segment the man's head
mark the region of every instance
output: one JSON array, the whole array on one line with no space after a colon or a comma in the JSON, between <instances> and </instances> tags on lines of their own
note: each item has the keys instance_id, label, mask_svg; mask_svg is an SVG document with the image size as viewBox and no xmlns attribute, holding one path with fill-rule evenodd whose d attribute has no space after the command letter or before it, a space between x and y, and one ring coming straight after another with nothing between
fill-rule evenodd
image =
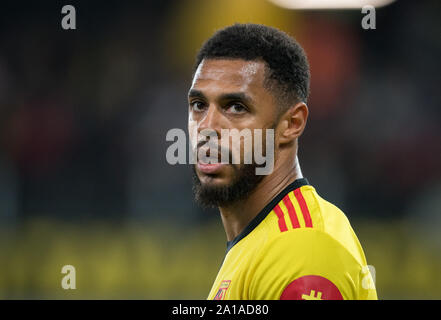
<instances>
[{"instance_id":1,"label":"man's head","mask_svg":"<svg viewBox=\"0 0 441 320\"><path fill-rule=\"evenodd\" d=\"M309 89L309 67L304 51L297 42L284 33L274 28L253 24L236 24L217 32L204 44L197 55L192 86L189 92L189 127L190 135L195 131L199 136L195 139L200 142L200 131L209 130L216 132L220 139L222 129L251 129L274 130L274 155L276 163L289 161L288 156L293 161L296 153L297 139L304 129L308 112L306 105ZM254 161L250 164L238 164L224 163L213 165L198 162L195 168L195 196L202 205L224 206L245 198L252 192L264 177L255 174L254 169L258 166ZM228 145L221 145L220 149L226 149L233 157L237 152L242 160L246 152L251 152L243 149L245 141L241 141L240 149L236 150ZM199 148L204 143L197 143Z\"/></svg>"}]
</instances>

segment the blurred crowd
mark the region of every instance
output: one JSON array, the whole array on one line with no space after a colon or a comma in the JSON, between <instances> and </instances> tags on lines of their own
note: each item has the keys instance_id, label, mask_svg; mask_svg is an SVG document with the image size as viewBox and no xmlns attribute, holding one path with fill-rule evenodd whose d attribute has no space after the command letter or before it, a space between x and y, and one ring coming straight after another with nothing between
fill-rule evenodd
<instances>
[{"instance_id":1,"label":"blurred crowd","mask_svg":"<svg viewBox=\"0 0 441 320\"><path fill-rule=\"evenodd\" d=\"M149 221L165 220L192 224L218 218L202 211L192 201L190 166L170 166L164 158L168 144L164 137L170 128L186 128L187 118L186 94L191 80L192 57L202 42L200 29L209 17L221 13L207 12L207 17L200 16L204 1L168 1L105 2L70 1L76 8L77 30L63 30L60 25L62 2L2 3L0 13L0 218L3 225L18 226L28 219L41 216L76 222L103 220L122 222L130 220ZM303 45L310 60L312 77L309 122L300 143L299 155L302 171L322 196L341 207L350 217L375 219L412 218L432 224L441 219L441 188L440 63L441 49L439 15L440 4L436 1L413 2L398 1L391 5L377 10L376 30L362 30L360 23L363 14L357 11L309 11L281 14L282 27ZM204 34L211 34L216 28L208 24ZM220 12L228 2L218 2ZM274 21L282 9L274 9ZM242 22L239 10L234 20Z\"/></svg>"}]
</instances>

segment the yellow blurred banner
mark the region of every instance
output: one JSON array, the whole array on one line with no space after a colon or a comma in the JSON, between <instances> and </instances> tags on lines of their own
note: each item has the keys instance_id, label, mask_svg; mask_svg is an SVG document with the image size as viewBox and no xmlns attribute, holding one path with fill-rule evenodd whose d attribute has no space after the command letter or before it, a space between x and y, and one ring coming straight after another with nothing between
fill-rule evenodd
<instances>
[{"instance_id":1,"label":"yellow blurred banner","mask_svg":"<svg viewBox=\"0 0 441 320\"><path fill-rule=\"evenodd\" d=\"M147 226L137 225L120 227L98 224L89 224L85 226L73 225L44 221L36 221L14 233L0 232L0 299L205 299L225 253L225 236L220 222L192 228L161 224ZM370 221L359 221L353 225L365 250L368 262L376 271L376 285L380 299L427 299L440 298L441 281L438 275L441 268L441 254L412 236L411 226L398 222L374 224ZM67 273L62 273L62 268L68 264L76 269L75 289L63 289L62 282Z\"/></svg>"}]
</instances>

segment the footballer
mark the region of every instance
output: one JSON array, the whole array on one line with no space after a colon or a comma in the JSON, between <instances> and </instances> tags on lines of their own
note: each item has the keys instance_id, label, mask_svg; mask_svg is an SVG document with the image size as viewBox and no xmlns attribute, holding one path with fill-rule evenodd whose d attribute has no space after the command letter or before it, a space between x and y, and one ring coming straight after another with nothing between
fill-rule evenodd
<instances>
[{"instance_id":1,"label":"footballer","mask_svg":"<svg viewBox=\"0 0 441 320\"><path fill-rule=\"evenodd\" d=\"M309 92L310 71L305 52L295 40L278 29L258 24L235 24L218 31L204 43L197 55L191 87L188 94L190 138L197 140L196 149L203 148L206 141L199 133L204 130L211 130L220 135L222 129L274 130L274 169L267 175L257 175L255 169L260 166L256 162L235 164L227 162L209 163L198 160L194 166L194 192L196 201L204 207L218 207L227 238L227 251L207 299L241 299L324 300L377 299L377 295L363 250L345 214L334 205L323 199L302 174L297 154L299 138L305 128L308 116L307 100ZM197 137L190 136L196 131ZM224 144L221 148L231 148ZM230 154L237 151L230 149Z\"/></svg>"}]
</instances>

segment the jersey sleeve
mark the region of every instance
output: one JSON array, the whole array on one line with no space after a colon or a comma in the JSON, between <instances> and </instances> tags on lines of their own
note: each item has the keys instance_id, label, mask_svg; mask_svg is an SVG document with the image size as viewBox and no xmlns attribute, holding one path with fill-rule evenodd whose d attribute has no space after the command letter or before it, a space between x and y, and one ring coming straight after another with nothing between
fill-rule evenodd
<instances>
[{"instance_id":1,"label":"jersey sleeve","mask_svg":"<svg viewBox=\"0 0 441 320\"><path fill-rule=\"evenodd\" d=\"M343 300L366 299L378 299L369 271L363 262L357 261L345 247L325 232L313 229L305 228L282 233L267 242L260 252L252 266L248 296L254 300Z\"/></svg>"}]
</instances>

